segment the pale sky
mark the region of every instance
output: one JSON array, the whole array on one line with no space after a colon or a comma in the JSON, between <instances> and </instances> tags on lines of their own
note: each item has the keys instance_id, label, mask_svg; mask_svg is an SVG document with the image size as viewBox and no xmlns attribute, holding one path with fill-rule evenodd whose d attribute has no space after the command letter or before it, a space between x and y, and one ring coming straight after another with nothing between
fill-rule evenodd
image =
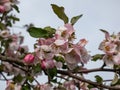
<instances>
[{"instance_id":1,"label":"pale sky","mask_svg":"<svg viewBox=\"0 0 120 90\"><path fill-rule=\"evenodd\" d=\"M96 48L98 48L100 41L102 41L104 38L104 34L98 29L104 29L110 32L111 33L115 32L116 33L120 31L120 0L20 0L20 11L22 11L18 15L21 19L22 20L15 25L21 27L25 24L33 23L36 26L40 27L51 26L57 29L58 27L63 25L63 21L62 21L54 14L50 5L51 4L56 4L60 6L64 6L65 7L65 11L68 16L70 18L77 15L83 14L83 17L76 23L74 27L76 31L76 36L78 41L81 38L85 38L89 41L87 46L86 47L90 52L91 50L91 54L96 54L94 53L101 52ZM27 44L29 43L30 50L33 51L33 44L35 41L35 39L31 39L33 38L29 37L29 34L25 32L25 29L15 28L13 28L13 31L16 32L22 31L23 35L25 35L25 44ZM88 63L90 64L86 67L93 68L100 65L99 64L100 62L96 63ZM0 86L1 90L4 90L6 84L5 83L7 82L0 82ZM100 73L103 74L101 75L105 77L105 74ZM87 78L89 78L93 77L92 75ZM107 77L109 76L106 73Z\"/></svg>"}]
</instances>

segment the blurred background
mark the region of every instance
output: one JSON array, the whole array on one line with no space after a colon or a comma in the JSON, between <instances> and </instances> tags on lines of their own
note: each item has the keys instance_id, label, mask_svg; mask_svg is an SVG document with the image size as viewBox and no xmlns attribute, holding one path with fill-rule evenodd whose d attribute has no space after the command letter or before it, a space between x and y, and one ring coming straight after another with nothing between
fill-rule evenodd
<instances>
[{"instance_id":1,"label":"blurred background","mask_svg":"<svg viewBox=\"0 0 120 90\"><path fill-rule=\"evenodd\" d=\"M50 4L56 4L59 6L63 6L67 15L70 19L74 16L76 16L82 14L83 14L83 16L74 26L74 27L76 31L76 41L77 41L82 38L84 38L88 40L88 43L86 47L89 52L90 50L90 54L93 55L97 53L101 53L98 49L100 43L104 38L104 34L98 29L104 29L108 31L112 34L114 31L114 33L118 33L120 30L120 0L20 0L20 4L19 5L20 9L20 13L18 14L15 12L18 17L20 18L20 22L17 22L15 26L12 28L13 32L23 32L21 33L25 36L25 40L24 44L29 46L31 53L33 50L33 44L35 43L36 39L30 37L25 28L23 28L23 25L33 23L35 26L40 27L50 26L56 28L56 30L59 26L63 26L64 24L53 12ZM99 74L105 78L108 79L114 75L107 73L103 73L99 72L101 73L93 73L86 76L89 79L94 80L94 75ZM97 61L99 62L90 62L85 66L88 68L93 68L98 67L102 65L102 61ZM4 81L0 81L0 86L1 90L4 90L6 86L6 82ZM41 77L40 75L39 80L42 84L43 83L46 81L46 77L45 76Z\"/></svg>"}]
</instances>

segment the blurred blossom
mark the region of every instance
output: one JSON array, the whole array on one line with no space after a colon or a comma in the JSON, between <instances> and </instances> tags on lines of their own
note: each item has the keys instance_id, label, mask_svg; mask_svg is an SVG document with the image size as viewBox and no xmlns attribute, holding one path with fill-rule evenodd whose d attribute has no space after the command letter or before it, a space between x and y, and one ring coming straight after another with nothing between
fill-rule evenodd
<instances>
[{"instance_id":1,"label":"blurred blossom","mask_svg":"<svg viewBox=\"0 0 120 90\"><path fill-rule=\"evenodd\" d=\"M0 36L4 38L6 38L10 36L10 31L8 30L4 30L0 32Z\"/></svg>"},{"instance_id":2,"label":"blurred blossom","mask_svg":"<svg viewBox=\"0 0 120 90\"><path fill-rule=\"evenodd\" d=\"M5 7L2 5L0 5L0 13L4 13L5 11Z\"/></svg>"},{"instance_id":3,"label":"blurred blossom","mask_svg":"<svg viewBox=\"0 0 120 90\"><path fill-rule=\"evenodd\" d=\"M105 40L103 40L100 44L99 49L103 51L105 54L103 58L103 59L105 62L107 66L113 67L114 63L116 65L120 65L120 52L119 54L120 50L120 33L116 34L117 35L113 34L111 35L106 31L104 31L105 35Z\"/></svg>"},{"instance_id":4,"label":"blurred blossom","mask_svg":"<svg viewBox=\"0 0 120 90\"><path fill-rule=\"evenodd\" d=\"M74 81L65 81L64 84L64 88L65 86L66 90L76 90L75 86Z\"/></svg>"},{"instance_id":5,"label":"blurred blossom","mask_svg":"<svg viewBox=\"0 0 120 90\"><path fill-rule=\"evenodd\" d=\"M41 61L41 65L42 69L50 69L55 67L55 62L54 64L53 60L47 60L45 59Z\"/></svg>"}]
</instances>

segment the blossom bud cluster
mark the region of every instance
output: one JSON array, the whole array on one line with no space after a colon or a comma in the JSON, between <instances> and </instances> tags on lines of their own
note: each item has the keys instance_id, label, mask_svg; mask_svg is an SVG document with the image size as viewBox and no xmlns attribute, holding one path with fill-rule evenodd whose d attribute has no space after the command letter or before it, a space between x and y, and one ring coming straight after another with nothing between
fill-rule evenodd
<instances>
[{"instance_id":1,"label":"blossom bud cluster","mask_svg":"<svg viewBox=\"0 0 120 90\"><path fill-rule=\"evenodd\" d=\"M112 34L111 36L106 30L105 34L105 38L106 36L105 40L102 41L99 47L99 49L103 51L105 54L103 58L103 59L105 62L107 66L109 66L113 67L113 65L120 65L120 33L116 34L118 35Z\"/></svg>"},{"instance_id":2,"label":"blossom bud cluster","mask_svg":"<svg viewBox=\"0 0 120 90\"><path fill-rule=\"evenodd\" d=\"M74 44L73 40L75 39L75 31L72 25L70 24L66 24L63 26L58 28L55 33L54 36L55 37L44 39L46 38L41 38L39 39L37 44L37 48L35 49L36 55L41 62L42 65L40 65L44 68L51 68L55 66L58 68L62 67L62 62L57 61L56 63L54 56L55 57L62 57L66 63L68 67L68 68L72 70L73 69L80 63L87 63L87 62L90 58L90 56L85 48L85 46L87 42L85 39L81 39L78 43Z\"/></svg>"}]
</instances>

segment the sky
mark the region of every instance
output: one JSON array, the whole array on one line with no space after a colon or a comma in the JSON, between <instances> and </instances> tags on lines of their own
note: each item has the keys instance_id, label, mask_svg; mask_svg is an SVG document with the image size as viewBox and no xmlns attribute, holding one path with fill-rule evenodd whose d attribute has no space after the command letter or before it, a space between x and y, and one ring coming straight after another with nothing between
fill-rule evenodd
<instances>
[{"instance_id":1,"label":"sky","mask_svg":"<svg viewBox=\"0 0 120 90\"><path fill-rule=\"evenodd\" d=\"M24 28L16 28L16 26L19 27L21 27L26 24L33 23L35 26L40 27L50 26L56 28L56 30L59 26L63 26L64 24L53 12L50 4L57 4L58 6L62 6L65 8L65 12L69 18L71 18L78 15L83 14L83 16L74 26L74 27L76 31L76 41L77 41L82 38L84 38L88 40L88 43L86 47L87 49L92 55L97 53L101 53L98 49L98 47L100 43L104 38L104 34L98 29L104 29L108 31L112 34L113 32L118 33L120 30L120 0L20 0L20 4L19 5L20 9L20 13L16 15L19 17L20 17L20 22L16 23L15 27L12 28L14 32L19 32L20 30L25 37L25 45L29 44L30 51L33 51L33 42L34 44L36 40L30 37L29 35ZM101 65L101 62L93 63L90 62L86 67L91 68L97 67ZM4 89L6 85L5 82L0 82L0 89L2 86L2 89L0 90L4 90ZM102 76L107 77L111 77L110 75L103 73L101 73ZM87 77L89 78L93 78L94 74L91 74ZM40 76L39 80L41 81L45 81Z\"/></svg>"}]
</instances>

